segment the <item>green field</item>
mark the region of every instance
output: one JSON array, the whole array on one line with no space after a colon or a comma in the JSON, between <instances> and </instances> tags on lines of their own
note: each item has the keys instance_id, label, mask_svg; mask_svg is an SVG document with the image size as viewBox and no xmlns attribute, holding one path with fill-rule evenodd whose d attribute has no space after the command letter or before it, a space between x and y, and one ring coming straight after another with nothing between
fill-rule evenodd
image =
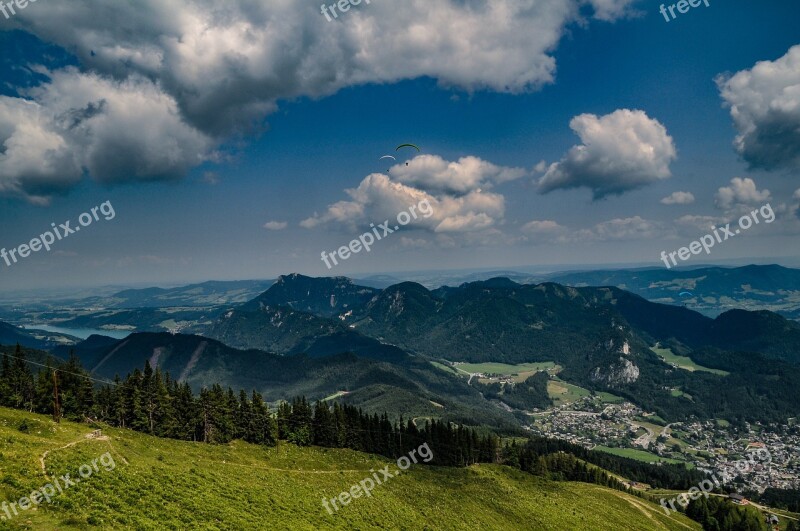
<instances>
[{"instance_id":1,"label":"green field","mask_svg":"<svg viewBox=\"0 0 800 531\"><path fill-rule=\"evenodd\" d=\"M669 458L664 458L646 451L642 450L627 448L612 448L600 445L595 447L595 449L600 451L649 463L658 462L675 463L685 463L682 461Z\"/></svg>"},{"instance_id":2,"label":"green field","mask_svg":"<svg viewBox=\"0 0 800 531\"><path fill-rule=\"evenodd\" d=\"M596 395L602 403L616 404L624 402L625 400L624 398L607 392L597 392Z\"/></svg>"},{"instance_id":3,"label":"green field","mask_svg":"<svg viewBox=\"0 0 800 531\"><path fill-rule=\"evenodd\" d=\"M453 374L459 375L463 373L461 373L452 367L438 362L432 361L430 361L431 364L437 368Z\"/></svg>"},{"instance_id":4,"label":"green field","mask_svg":"<svg viewBox=\"0 0 800 531\"><path fill-rule=\"evenodd\" d=\"M559 379L554 379L547 382L547 389L549 397L553 400L554 404L557 406L574 402L579 399L590 395L590 391L581 387L565 382Z\"/></svg>"},{"instance_id":5,"label":"green field","mask_svg":"<svg viewBox=\"0 0 800 531\"><path fill-rule=\"evenodd\" d=\"M704 367L696 363L688 357L676 355L669 349L651 347L651 350L659 356L664 361L671 364L675 364L677 367L691 372L696 371L703 371L724 376L731 374L729 372L722 370Z\"/></svg>"},{"instance_id":6,"label":"green field","mask_svg":"<svg viewBox=\"0 0 800 531\"><path fill-rule=\"evenodd\" d=\"M555 362L547 361L545 362L532 362L513 365L509 364L491 362L481 363L459 363L456 367L462 371L469 373L498 374L508 376L525 376L525 378L539 371L544 371L557 368Z\"/></svg>"},{"instance_id":7,"label":"green field","mask_svg":"<svg viewBox=\"0 0 800 531\"><path fill-rule=\"evenodd\" d=\"M40 461L43 455L47 473L52 477L69 473L74 479L80 466L110 451L117 468L92 475L46 503L25 511L10 521L0 521L0 530L155 529L249 530L254 529L426 529L430 530L479 529L562 529L629 530L700 529L699 525L678 514L667 516L657 505L612 489L589 484L549 481L500 465L481 465L463 469L416 466L374 489L370 497L357 498L332 516L322 507L321 498L331 498L372 475L372 471L394 463L382 458L347 450L296 447L284 442L277 448L266 448L239 442L219 445L163 440L123 429L103 428L104 440L85 438L95 426L66 422L56 425L48 417L0 408L0 500L15 501L52 481L43 474ZM24 433L19 428L24 422L28 425Z\"/></svg>"}]
</instances>

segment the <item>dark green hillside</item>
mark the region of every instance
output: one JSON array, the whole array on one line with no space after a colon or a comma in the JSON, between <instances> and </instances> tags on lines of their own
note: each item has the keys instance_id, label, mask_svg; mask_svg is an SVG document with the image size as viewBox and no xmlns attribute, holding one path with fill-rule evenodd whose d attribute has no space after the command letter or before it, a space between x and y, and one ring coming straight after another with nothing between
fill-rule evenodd
<instances>
[{"instance_id":1,"label":"dark green hillside","mask_svg":"<svg viewBox=\"0 0 800 531\"><path fill-rule=\"evenodd\" d=\"M305 355L283 356L256 350L239 350L201 336L141 333L99 348L91 341L88 350L79 345L74 350L85 366L97 377L110 380L117 375L125 375L149 362L153 367L172 374L175 378L189 383L194 390L217 383L237 389L257 390L270 402L302 395L317 400L345 391L354 394L347 399L351 404L369 406L358 401L361 389L382 384L388 391L386 401L392 404L396 396L417 396L417 408L381 407L379 412L388 411L394 415L411 414L422 416L428 413L431 401L441 404L440 417L461 423L476 424L483 423L505 429L514 429L516 423L511 415L487 403L478 391L459 378L442 372L423 359L410 357L397 347L382 345L375 340L361 336L361 351L365 356L374 355L375 359L359 356L347 351L316 357Z\"/></svg>"},{"instance_id":2,"label":"dark green hillside","mask_svg":"<svg viewBox=\"0 0 800 531\"><path fill-rule=\"evenodd\" d=\"M709 332L709 342L715 346L726 349L734 349L759 352L770 358L780 358L795 363L800 363L800 323L788 320L774 313L767 311L750 312L741 310L731 310L720 315L714 322Z\"/></svg>"},{"instance_id":3,"label":"dark green hillside","mask_svg":"<svg viewBox=\"0 0 800 531\"><path fill-rule=\"evenodd\" d=\"M653 303L633 294L614 288L578 288L588 294L607 289L613 294L612 303L632 326L652 341L663 341L676 340L694 349L710 346L725 349L758 352L768 357L781 359L794 363L800 363L800 324L768 311L729 310L712 320L686 308Z\"/></svg>"},{"instance_id":4,"label":"dark green hillside","mask_svg":"<svg viewBox=\"0 0 800 531\"><path fill-rule=\"evenodd\" d=\"M312 314L293 310L288 307L266 307L260 310L232 310L221 317L203 334L237 348L254 348L281 353L304 351L320 337L326 335L346 330L345 326L339 322Z\"/></svg>"}]
</instances>

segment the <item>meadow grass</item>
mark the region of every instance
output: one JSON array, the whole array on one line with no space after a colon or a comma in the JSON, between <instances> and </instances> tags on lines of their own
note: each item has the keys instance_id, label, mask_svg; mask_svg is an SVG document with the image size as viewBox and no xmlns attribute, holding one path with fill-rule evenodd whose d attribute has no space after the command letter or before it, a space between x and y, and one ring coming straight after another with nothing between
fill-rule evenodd
<instances>
[{"instance_id":1,"label":"meadow grass","mask_svg":"<svg viewBox=\"0 0 800 531\"><path fill-rule=\"evenodd\" d=\"M680 356L673 353L671 349L658 348L652 347L651 350L659 356L664 361L671 364L675 364L678 368L692 372L697 371L702 371L724 376L731 374L724 370L708 368L695 363L692 359L686 356Z\"/></svg>"},{"instance_id":2,"label":"meadow grass","mask_svg":"<svg viewBox=\"0 0 800 531\"><path fill-rule=\"evenodd\" d=\"M649 463L658 462L663 462L676 464L679 463L686 464L685 462L675 459L662 457L643 450L628 448L612 448L601 445L597 445L594 449L612 454L637 460Z\"/></svg>"},{"instance_id":3,"label":"meadow grass","mask_svg":"<svg viewBox=\"0 0 800 531\"><path fill-rule=\"evenodd\" d=\"M357 499L331 516L323 507L320 500L336 496L392 461L376 456L347 450L297 447L284 442L274 449L237 442L215 445L160 439L123 429L103 428L107 441L85 438L96 427L63 421L57 425L48 417L0 408L0 500L15 501L50 482L43 474L39 458L49 450L45 463L49 475L76 474L79 467L109 451L117 464L113 471L101 470L52 500L0 524L1 530L18 529L309 529L573 529L618 530L700 529L698 525L679 514L666 516L659 507L628 494L590 484L550 481L500 465L478 465L462 469L418 465L373 490L372 496ZM24 434L19 428L23 421L29 426Z\"/></svg>"},{"instance_id":4,"label":"meadow grass","mask_svg":"<svg viewBox=\"0 0 800 531\"><path fill-rule=\"evenodd\" d=\"M591 395L590 391L586 389L559 379L552 379L547 382L547 392L553 403L557 406L574 402L579 399Z\"/></svg>"}]
</instances>

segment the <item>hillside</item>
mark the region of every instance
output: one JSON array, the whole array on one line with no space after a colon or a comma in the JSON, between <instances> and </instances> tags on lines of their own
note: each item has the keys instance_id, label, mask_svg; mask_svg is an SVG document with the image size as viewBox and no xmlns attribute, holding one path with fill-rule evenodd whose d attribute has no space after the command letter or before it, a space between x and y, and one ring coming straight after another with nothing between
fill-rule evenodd
<instances>
[{"instance_id":1,"label":"hillside","mask_svg":"<svg viewBox=\"0 0 800 531\"><path fill-rule=\"evenodd\" d=\"M549 481L501 466L481 465L464 469L412 466L408 471L373 490L371 497L357 499L331 516L323 507L320 500L336 496L392 462L378 457L346 450L299 448L286 443L275 449L238 442L218 446L159 439L126 430L103 427L103 439L86 438L95 427L64 422L57 426L47 417L0 408L0 439L7 443L0 453L3 475L0 485L0 499L15 501L50 482L42 472L40 457L47 452L44 462L49 476L76 475L80 466L110 451L116 466L113 470L102 469L45 504L23 513L10 522L0 520L0 529L138 529L197 528L222 529L355 529L378 528L415 529L532 529L655 530L701 529L697 524L678 514L666 516L658 506L624 493L589 484Z\"/></svg>"},{"instance_id":2,"label":"hillside","mask_svg":"<svg viewBox=\"0 0 800 531\"><path fill-rule=\"evenodd\" d=\"M511 415L483 400L479 392L460 379L437 369L423 359L410 357L398 347L381 344L374 339L350 333L350 339L333 336L318 340L306 354L283 356L257 350L239 350L208 338L193 335L138 333L111 343L96 336L73 347L84 367L96 377L111 380L117 375L124 376L143 367L146 361L179 381L186 382L196 391L216 383L236 389L257 390L270 402L303 395L312 400L319 400L340 392L347 392L343 400L376 413L390 412L394 416L431 416L431 401L441 404L435 411L437 416L460 423L479 424L508 428L517 424ZM391 404L375 400L374 391L376 385L389 394ZM66 348L56 351L66 358L68 354Z\"/></svg>"},{"instance_id":3,"label":"hillside","mask_svg":"<svg viewBox=\"0 0 800 531\"><path fill-rule=\"evenodd\" d=\"M358 289L341 280L288 275L259 298L277 306L247 304L248 310L235 309L224 316L207 332L209 336L241 348L280 347L274 350L283 353L352 351L369 344L363 336L398 347L415 356L435 361L512 364L547 361L561 366L559 378L593 391L607 391L625 398L669 420L697 417L773 421L796 415L794 381L800 374L797 365L800 348L800 326L774 313L733 310L713 319L687 308L651 302L635 294L614 287L570 287L552 283L528 285L501 278L432 290L414 282L404 282L379 291L362 306L353 306L337 316L292 310L292 306L311 310L323 300L325 289L334 283L356 293ZM659 342L698 362L700 358L718 373L699 373L677 370L650 349ZM682 388L692 399L673 394L672 389ZM290 293L291 301L280 295Z\"/></svg>"}]
</instances>

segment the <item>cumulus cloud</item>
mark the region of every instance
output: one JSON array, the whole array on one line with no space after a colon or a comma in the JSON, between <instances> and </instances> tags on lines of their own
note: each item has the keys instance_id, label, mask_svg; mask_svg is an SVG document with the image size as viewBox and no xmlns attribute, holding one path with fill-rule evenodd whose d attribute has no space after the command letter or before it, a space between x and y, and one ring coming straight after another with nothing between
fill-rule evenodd
<instances>
[{"instance_id":1,"label":"cumulus cloud","mask_svg":"<svg viewBox=\"0 0 800 531\"><path fill-rule=\"evenodd\" d=\"M591 114L583 114L571 119L570 126L581 139L582 144L572 147L560 162L551 164L538 184L541 192L546 193L554 190L584 187L591 189L595 200L614 194L619 195L671 176L669 165L676 157L676 150L673 141L661 123L648 117L644 111L622 109L601 117Z\"/></svg>"},{"instance_id":2,"label":"cumulus cloud","mask_svg":"<svg viewBox=\"0 0 800 531\"><path fill-rule=\"evenodd\" d=\"M759 191L754 180L750 178L743 178L736 177L731 180L730 186L723 187L719 188L715 196L717 207L724 210L730 210L738 208L746 208L758 206L765 202L770 200L771 195L769 190Z\"/></svg>"},{"instance_id":3,"label":"cumulus cloud","mask_svg":"<svg viewBox=\"0 0 800 531\"><path fill-rule=\"evenodd\" d=\"M426 200L430 203L433 213L427 218L420 215L407 226L438 233L466 233L486 230L502 222L505 211L505 200L502 195L483 190L480 186L484 182L481 178L474 181L471 189L459 186L458 193L442 191L438 183L423 183L425 188L394 181L384 174L371 174L362 180L357 188L346 190L351 199L333 203L324 211L302 221L301 226L309 229L326 224L343 224L354 230L360 224L371 222L380 223L386 219L394 220L401 211L408 211L410 207ZM499 175L507 170L476 159L475 167L484 168L498 168L498 172L491 175ZM455 164L444 162L445 167Z\"/></svg>"},{"instance_id":4,"label":"cumulus cloud","mask_svg":"<svg viewBox=\"0 0 800 531\"><path fill-rule=\"evenodd\" d=\"M262 225L265 229L273 231L278 231L286 229L288 226L288 222L270 221Z\"/></svg>"},{"instance_id":5,"label":"cumulus cloud","mask_svg":"<svg viewBox=\"0 0 800 531\"><path fill-rule=\"evenodd\" d=\"M9 191L36 201L72 186L86 174L98 181L108 184L128 182L176 179L185 175L188 170L210 157L211 140L182 120L175 101L151 81L138 76L116 81L68 68L50 74L50 82L30 90L32 101L0 96L0 144L5 148L0 157L0 191Z\"/></svg>"},{"instance_id":6,"label":"cumulus cloud","mask_svg":"<svg viewBox=\"0 0 800 531\"><path fill-rule=\"evenodd\" d=\"M580 8L586 0L502 0L480 3L457 0L378 2L352 10L338 22L329 24L316 6L293 0L219 2L215 0L142 0L137 3L78 0L41 9L23 9L8 23L71 51L81 63L81 70L67 69L51 74L51 81L28 95L40 108L23 110L20 98L3 99L0 139L6 152L0 163L1 193L16 193L44 199L55 190L69 188L84 174L106 183L177 178L234 135L262 129L266 117L277 109L279 102L302 97L321 98L353 85L388 83L428 76L445 86L467 91L528 92L553 82L556 69L553 53L568 25L581 20ZM596 19L609 20L627 15L627 0L589 0ZM20 148L33 137L43 137L37 148ZM451 185L454 177L439 176ZM23 112L20 120L9 116ZM87 94L68 91L88 89Z\"/></svg>"},{"instance_id":7,"label":"cumulus cloud","mask_svg":"<svg viewBox=\"0 0 800 531\"><path fill-rule=\"evenodd\" d=\"M526 175L526 171L521 168L501 167L473 156L463 157L457 161L449 162L436 155L420 155L409 161L408 166L401 164L394 166L389 172L392 178L402 183L427 191L463 194L480 187L489 188L494 184L514 180Z\"/></svg>"},{"instance_id":8,"label":"cumulus cloud","mask_svg":"<svg viewBox=\"0 0 800 531\"><path fill-rule=\"evenodd\" d=\"M752 69L741 71L732 76L718 75L716 81L725 104L730 107L731 116L739 133L734 142L735 149L751 167L768 170L789 169L800 169L800 45L795 45L784 56L774 61L760 61Z\"/></svg>"},{"instance_id":9,"label":"cumulus cloud","mask_svg":"<svg viewBox=\"0 0 800 531\"><path fill-rule=\"evenodd\" d=\"M670 195L661 199L660 203L667 205L677 205L675 204L684 205L694 203L695 199L694 195L690 192L676 191Z\"/></svg>"}]
</instances>

